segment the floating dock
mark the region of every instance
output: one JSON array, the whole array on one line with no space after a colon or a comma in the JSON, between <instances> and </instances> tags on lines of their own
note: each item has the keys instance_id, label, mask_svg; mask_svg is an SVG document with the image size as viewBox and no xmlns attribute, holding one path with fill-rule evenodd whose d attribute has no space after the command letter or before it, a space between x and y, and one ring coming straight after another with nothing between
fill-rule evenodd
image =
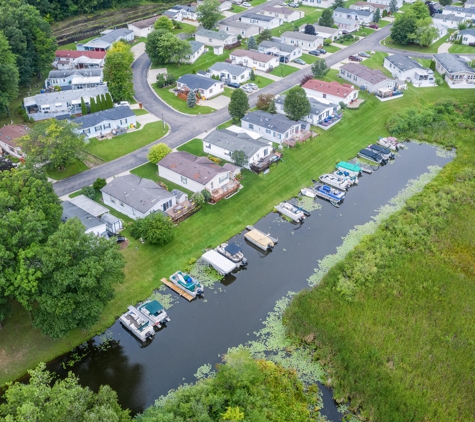
<instances>
[{"instance_id":1,"label":"floating dock","mask_svg":"<svg viewBox=\"0 0 475 422\"><path fill-rule=\"evenodd\" d=\"M193 296L187 293L183 290L178 287L167 279L162 277L161 282L166 285L180 295L186 299L191 302L194 298Z\"/></svg>"}]
</instances>

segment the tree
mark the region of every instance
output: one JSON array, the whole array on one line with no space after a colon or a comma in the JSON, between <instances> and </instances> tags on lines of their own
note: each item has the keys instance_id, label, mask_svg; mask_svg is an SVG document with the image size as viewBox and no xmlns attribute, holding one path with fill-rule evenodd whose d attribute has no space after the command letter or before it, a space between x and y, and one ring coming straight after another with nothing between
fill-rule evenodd
<instances>
[{"instance_id":1,"label":"tree","mask_svg":"<svg viewBox=\"0 0 475 422\"><path fill-rule=\"evenodd\" d=\"M384 8L382 15L383 19L384 18L388 16L388 11L385 9Z\"/></svg>"},{"instance_id":2,"label":"tree","mask_svg":"<svg viewBox=\"0 0 475 422\"><path fill-rule=\"evenodd\" d=\"M204 205L205 199L202 193L198 192L196 192L191 196L190 200L198 206Z\"/></svg>"},{"instance_id":3,"label":"tree","mask_svg":"<svg viewBox=\"0 0 475 422\"><path fill-rule=\"evenodd\" d=\"M161 29L170 32L172 32L174 28L174 24L173 23L167 16L163 15L156 20L156 21L154 25L154 29Z\"/></svg>"},{"instance_id":4,"label":"tree","mask_svg":"<svg viewBox=\"0 0 475 422\"><path fill-rule=\"evenodd\" d=\"M422 2L422 1L418 0L413 3L408 13L413 15L415 16L417 20L424 19L430 17L429 9L428 9L427 5Z\"/></svg>"},{"instance_id":5,"label":"tree","mask_svg":"<svg viewBox=\"0 0 475 422\"><path fill-rule=\"evenodd\" d=\"M373 20L376 24L377 23L380 21L381 17L381 13L379 8L376 8L376 10L374 14Z\"/></svg>"},{"instance_id":6,"label":"tree","mask_svg":"<svg viewBox=\"0 0 475 422\"><path fill-rule=\"evenodd\" d=\"M137 239L141 238L152 244L163 245L167 244L172 241L175 235L174 226L170 218L162 213L157 212L148 215L144 218L135 220L131 227L130 232L133 237Z\"/></svg>"},{"instance_id":7,"label":"tree","mask_svg":"<svg viewBox=\"0 0 475 422\"><path fill-rule=\"evenodd\" d=\"M7 39L1 30L0 32L0 112L5 111L9 116L9 111L8 107L10 102L17 97L18 93L19 77L19 71L16 62L16 58L12 51Z\"/></svg>"},{"instance_id":8,"label":"tree","mask_svg":"<svg viewBox=\"0 0 475 422\"><path fill-rule=\"evenodd\" d=\"M325 59L319 59L317 58L315 62L312 64L311 69L313 76L318 79L322 79L329 71L329 69L326 63Z\"/></svg>"},{"instance_id":9,"label":"tree","mask_svg":"<svg viewBox=\"0 0 475 422\"><path fill-rule=\"evenodd\" d=\"M271 102L267 111L272 114L276 114L277 113L276 102L275 104L275 100L274 98Z\"/></svg>"},{"instance_id":10,"label":"tree","mask_svg":"<svg viewBox=\"0 0 475 422\"><path fill-rule=\"evenodd\" d=\"M104 68L104 81L106 81L108 85L108 89L114 101L132 101L134 92L133 83L133 76L131 66L134 60L134 57L129 45L121 41L118 41L113 44L110 50L106 53Z\"/></svg>"},{"instance_id":11,"label":"tree","mask_svg":"<svg viewBox=\"0 0 475 422\"><path fill-rule=\"evenodd\" d=\"M107 182L106 183L106 179L102 178L97 178L94 182L92 186L95 190L99 190L106 186Z\"/></svg>"},{"instance_id":12,"label":"tree","mask_svg":"<svg viewBox=\"0 0 475 422\"><path fill-rule=\"evenodd\" d=\"M30 262L34 263L37 247L45 243L50 235L56 231L61 221L62 209L60 201L43 172L37 169L23 167L19 169L0 172L0 215L2 223L0 227L0 322L4 319L8 313L10 299L15 299L27 309L31 309L30 305L37 290L38 272L31 268L27 271Z\"/></svg>"},{"instance_id":13,"label":"tree","mask_svg":"<svg viewBox=\"0 0 475 422\"><path fill-rule=\"evenodd\" d=\"M316 35L316 33L315 26L311 24L307 24L305 27L304 32L306 34L312 35Z\"/></svg>"},{"instance_id":14,"label":"tree","mask_svg":"<svg viewBox=\"0 0 475 422\"><path fill-rule=\"evenodd\" d=\"M321 16L319 20L319 25L326 27L330 27L331 28L334 24L333 13L331 8L327 8L329 9L324 9Z\"/></svg>"},{"instance_id":15,"label":"tree","mask_svg":"<svg viewBox=\"0 0 475 422\"><path fill-rule=\"evenodd\" d=\"M97 111L102 111L104 109L103 107L101 95L97 95L95 98L96 105L97 109Z\"/></svg>"},{"instance_id":16,"label":"tree","mask_svg":"<svg viewBox=\"0 0 475 422\"><path fill-rule=\"evenodd\" d=\"M254 69L251 69L250 75L250 79L251 81L255 81L256 77L255 74Z\"/></svg>"},{"instance_id":17,"label":"tree","mask_svg":"<svg viewBox=\"0 0 475 422\"><path fill-rule=\"evenodd\" d=\"M146 43L146 51L153 63L157 65L161 64L176 63L182 62L187 56L191 54L191 46L186 40L182 40L173 34L163 30L155 30L150 34L148 35Z\"/></svg>"},{"instance_id":18,"label":"tree","mask_svg":"<svg viewBox=\"0 0 475 422\"><path fill-rule=\"evenodd\" d=\"M448 6L452 4L452 0L440 0L439 3L442 6Z\"/></svg>"},{"instance_id":19,"label":"tree","mask_svg":"<svg viewBox=\"0 0 475 422\"><path fill-rule=\"evenodd\" d=\"M94 200L96 195L96 191L94 187L90 186L85 186L80 190L80 194L81 194L89 198L90 199Z\"/></svg>"},{"instance_id":20,"label":"tree","mask_svg":"<svg viewBox=\"0 0 475 422\"><path fill-rule=\"evenodd\" d=\"M304 75L301 80L300 79L299 85L302 86L307 82L308 82L308 81L313 79L313 75L311 74L306 74L308 75Z\"/></svg>"},{"instance_id":21,"label":"tree","mask_svg":"<svg viewBox=\"0 0 475 422\"><path fill-rule=\"evenodd\" d=\"M40 363L37 368L28 371L30 378L27 385L19 381L9 385L4 395L5 401L0 406L0 418L10 421L22 421L31 420L47 422L73 420L89 421L96 420L124 422L131 422L128 410L122 410L117 400L117 393L107 385L99 387L99 391L95 393L87 387L82 387L77 378L71 371L65 379L54 381L54 375L47 371L45 363Z\"/></svg>"},{"instance_id":22,"label":"tree","mask_svg":"<svg viewBox=\"0 0 475 422\"><path fill-rule=\"evenodd\" d=\"M231 158L234 163L239 166L242 167L246 166L248 163L248 158L244 151L240 150L236 150L231 153Z\"/></svg>"},{"instance_id":23,"label":"tree","mask_svg":"<svg viewBox=\"0 0 475 422\"><path fill-rule=\"evenodd\" d=\"M194 108L196 105L196 95L194 90L190 90L187 97L187 107L192 108Z\"/></svg>"},{"instance_id":24,"label":"tree","mask_svg":"<svg viewBox=\"0 0 475 422\"><path fill-rule=\"evenodd\" d=\"M394 23L391 29L391 39L395 42L403 45L408 44L411 40L411 34L414 34L417 28L416 24L417 20L413 14L410 13L406 13L401 15L398 14Z\"/></svg>"},{"instance_id":25,"label":"tree","mask_svg":"<svg viewBox=\"0 0 475 422\"><path fill-rule=\"evenodd\" d=\"M423 47L427 47L431 45L434 40L438 37L439 33L437 28L432 25L432 18L428 17L428 18L420 20L416 23L417 28L414 33L409 35L409 39Z\"/></svg>"},{"instance_id":26,"label":"tree","mask_svg":"<svg viewBox=\"0 0 475 422\"><path fill-rule=\"evenodd\" d=\"M310 112L311 106L305 91L301 86L297 86L290 89L284 100L284 111L288 118L296 121L309 114Z\"/></svg>"},{"instance_id":27,"label":"tree","mask_svg":"<svg viewBox=\"0 0 475 422\"><path fill-rule=\"evenodd\" d=\"M465 22L461 22L458 24L458 28L459 30L463 30L467 29L467 24Z\"/></svg>"},{"instance_id":28,"label":"tree","mask_svg":"<svg viewBox=\"0 0 475 422\"><path fill-rule=\"evenodd\" d=\"M103 94L101 94L101 102L102 110L104 110L108 109L105 95Z\"/></svg>"},{"instance_id":29,"label":"tree","mask_svg":"<svg viewBox=\"0 0 475 422\"><path fill-rule=\"evenodd\" d=\"M390 0L389 5L389 10L392 15L394 15L397 11L398 9L397 0Z\"/></svg>"},{"instance_id":30,"label":"tree","mask_svg":"<svg viewBox=\"0 0 475 422\"><path fill-rule=\"evenodd\" d=\"M230 115L232 116L235 121L239 121L246 114L249 109L249 103L248 98L246 94L242 89L238 88L239 89L235 89L231 96L230 102L228 106L228 110Z\"/></svg>"},{"instance_id":31,"label":"tree","mask_svg":"<svg viewBox=\"0 0 475 422\"><path fill-rule=\"evenodd\" d=\"M35 163L44 163L48 162L53 167L63 169L68 165L76 161L77 158L81 156L85 144L84 137L76 132L78 126L65 120L50 119L45 121L37 122L30 132L17 140L18 143L26 154L28 160Z\"/></svg>"},{"instance_id":32,"label":"tree","mask_svg":"<svg viewBox=\"0 0 475 422\"><path fill-rule=\"evenodd\" d=\"M258 35L257 39L258 43L260 43L264 41L267 41L272 39L272 34L270 30L269 29L265 29Z\"/></svg>"},{"instance_id":33,"label":"tree","mask_svg":"<svg viewBox=\"0 0 475 422\"><path fill-rule=\"evenodd\" d=\"M256 39L255 40L254 36L250 36L248 40L247 45L248 50L257 50L258 47Z\"/></svg>"},{"instance_id":34,"label":"tree","mask_svg":"<svg viewBox=\"0 0 475 422\"><path fill-rule=\"evenodd\" d=\"M113 108L113 101L111 96L109 92L107 92L105 97L106 99L106 105L107 109Z\"/></svg>"},{"instance_id":35,"label":"tree","mask_svg":"<svg viewBox=\"0 0 475 422\"><path fill-rule=\"evenodd\" d=\"M345 6L345 0L335 0L332 6L333 9L339 8L337 7L344 8Z\"/></svg>"},{"instance_id":36,"label":"tree","mask_svg":"<svg viewBox=\"0 0 475 422\"><path fill-rule=\"evenodd\" d=\"M196 12L198 17L198 21L204 28L209 30L213 29L221 18L220 3L218 0L205 0L196 8Z\"/></svg>"},{"instance_id":37,"label":"tree","mask_svg":"<svg viewBox=\"0 0 475 422\"><path fill-rule=\"evenodd\" d=\"M147 157L150 162L154 164L156 164L172 151L172 149L168 147L165 143L160 143L152 146L149 151Z\"/></svg>"},{"instance_id":38,"label":"tree","mask_svg":"<svg viewBox=\"0 0 475 422\"><path fill-rule=\"evenodd\" d=\"M88 112L87 107L86 105L83 97L81 97L81 111L82 115L87 115Z\"/></svg>"},{"instance_id":39,"label":"tree","mask_svg":"<svg viewBox=\"0 0 475 422\"><path fill-rule=\"evenodd\" d=\"M96 102L94 97L90 97L90 112L93 113L97 112L98 110L98 106L97 108Z\"/></svg>"},{"instance_id":40,"label":"tree","mask_svg":"<svg viewBox=\"0 0 475 422\"><path fill-rule=\"evenodd\" d=\"M274 94L259 94L258 97L256 107L260 110L267 111L270 105L274 98Z\"/></svg>"}]
</instances>

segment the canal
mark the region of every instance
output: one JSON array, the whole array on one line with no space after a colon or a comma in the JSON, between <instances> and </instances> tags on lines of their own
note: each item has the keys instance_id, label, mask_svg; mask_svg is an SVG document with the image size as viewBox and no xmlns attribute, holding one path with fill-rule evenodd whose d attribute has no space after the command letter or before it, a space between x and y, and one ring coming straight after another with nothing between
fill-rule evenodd
<instances>
[{"instance_id":1,"label":"canal","mask_svg":"<svg viewBox=\"0 0 475 422\"><path fill-rule=\"evenodd\" d=\"M342 206L338 209L321 200L322 208L316 211L300 226L283 221L276 213L270 213L255 224L257 228L278 238L279 242L271 253L264 254L246 243L241 232L231 240L240 245L249 262L248 268L226 278L221 285L205 291L205 299L196 300L190 303L180 297L169 311L171 322L159 332L148 346L143 347L117 321L109 330L114 340L103 350L94 349L71 368L79 377L82 384L97 390L100 385L107 384L117 391L120 403L134 414L142 411L154 403L155 399L182 384L194 382L197 368L206 363L215 364L221 361L220 357L228 348L243 344L254 338L253 332L262 329L262 322L274 307L276 302L290 291L298 291L308 287L307 278L313 273L318 261L327 255L335 253L342 240L353 227L367 222L377 213L377 209L384 205L413 179L428 171L428 166L443 166L451 159L437 154L437 149L429 145L410 143L408 148L399 152L395 162L361 178L358 186L350 189ZM336 410L328 390L323 390L325 408L323 412L332 421L340 420L341 416ZM60 363L71 358L71 354L51 362L49 368L61 373L65 373ZM99 339L92 339L89 344L99 343ZM260 201L253 197L250 201Z\"/></svg>"}]
</instances>

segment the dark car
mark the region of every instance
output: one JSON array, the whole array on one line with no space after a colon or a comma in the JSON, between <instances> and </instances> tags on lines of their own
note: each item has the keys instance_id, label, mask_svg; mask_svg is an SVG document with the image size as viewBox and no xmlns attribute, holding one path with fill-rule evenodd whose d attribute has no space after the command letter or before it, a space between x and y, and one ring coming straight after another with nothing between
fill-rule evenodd
<instances>
[{"instance_id":1,"label":"dark car","mask_svg":"<svg viewBox=\"0 0 475 422\"><path fill-rule=\"evenodd\" d=\"M380 27L376 24L371 24L370 23L369 28L375 29L377 29Z\"/></svg>"},{"instance_id":2,"label":"dark car","mask_svg":"<svg viewBox=\"0 0 475 422\"><path fill-rule=\"evenodd\" d=\"M240 88L240 84L236 82L227 82L226 85L233 88Z\"/></svg>"},{"instance_id":3,"label":"dark car","mask_svg":"<svg viewBox=\"0 0 475 422\"><path fill-rule=\"evenodd\" d=\"M325 49L321 48L316 50L318 51L322 54L326 54L327 52Z\"/></svg>"},{"instance_id":4,"label":"dark car","mask_svg":"<svg viewBox=\"0 0 475 422\"><path fill-rule=\"evenodd\" d=\"M361 62L363 59L360 57L351 55L352 56L350 56L347 58L351 61Z\"/></svg>"},{"instance_id":5,"label":"dark car","mask_svg":"<svg viewBox=\"0 0 475 422\"><path fill-rule=\"evenodd\" d=\"M280 62L283 63L288 63L289 61L289 59L283 56L282 55L279 59Z\"/></svg>"},{"instance_id":6,"label":"dark car","mask_svg":"<svg viewBox=\"0 0 475 422\"><path fill-rule=\"evenodd\" d=\"M308 54L316 56L318 56L322 53L318 50L312 50L308 52Z\"/></svg>"},{"instance_id":7,"label":"dark car","mask_svg":"<svg viewBox=\"0 0 475 422\"><path fill-rule=\"evenodd\" d=\"M343 35L348 35L350 32L346 30L342 30L341 33Z\"/></svg>"},{"instance_id":8,"label":"dark car","mask_svg":"<svg viewBox=\"0 0 475 422\"><path fill-rule=\"evenodd\" d=\"M119 243L125 242L127 240L126 237L122 236L117 236L116 242Z\"/></svg>"}]
</instances>

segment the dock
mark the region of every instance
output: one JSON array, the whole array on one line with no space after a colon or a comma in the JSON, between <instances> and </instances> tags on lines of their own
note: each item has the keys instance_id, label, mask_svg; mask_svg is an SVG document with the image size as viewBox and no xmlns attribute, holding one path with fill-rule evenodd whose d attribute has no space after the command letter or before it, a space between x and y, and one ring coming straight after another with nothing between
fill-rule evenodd
<instances>
[{"instance_id":1,"label":"dock","mask_svg":"<svg viewBox=\"0 0 475 422\"><path fill-rule=\"evenodd\" d=\"M191 302L194 298L193 296L187 293L165 278L161 278L161 282L166 285L180 295L186 299Z\"/></svg>"},{"instance_id":2,"label":"dock","mask_svg":"<svg viewBox=\"0 0 475 422\"><path fill-rule=\"evenodd\" d=\"M265 234L265 236L271 240L274 244L276 244L278 243L278 239L273 237L268 234ZM264 233L260 231L253 226L251 225L247 225L246 228L249 231L255 230L259 231L259 232L264 234Z\"/></svg>"}]
</instances>

